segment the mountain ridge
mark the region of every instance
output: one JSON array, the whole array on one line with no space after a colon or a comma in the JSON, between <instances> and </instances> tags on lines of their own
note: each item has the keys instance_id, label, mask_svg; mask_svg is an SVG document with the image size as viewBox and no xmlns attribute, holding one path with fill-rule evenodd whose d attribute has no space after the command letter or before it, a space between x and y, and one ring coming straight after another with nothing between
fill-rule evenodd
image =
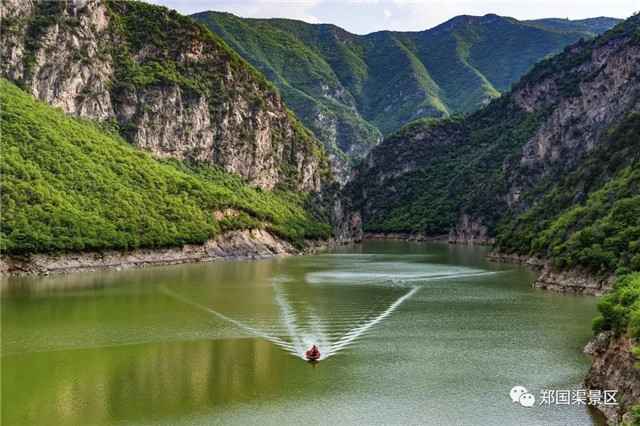
<instances>
[{"instance_id":1,"label":"mountain ridge","mask_svg":"<svg viewBox=\"0 0 640 426\"><path fill-rule=\"evenodd\" d=\"M305 124L325 145L335 160L348 161L361 158L386 135L390 134L404 124L420 117L441 117L473 111L506 90L536 61L583 37L591 37L597 33L586 23L573 23L570 29L559 29L548 22L535 25L492 14L481 16L459 16L428 30L411 32L378 31L364 35L353 34L332 24L309 24L298 20L241 18L229 13L201 12L191 16L217 33L254 66L264 72L282 92L284 98Z\"/></svg>"}]
</instances>

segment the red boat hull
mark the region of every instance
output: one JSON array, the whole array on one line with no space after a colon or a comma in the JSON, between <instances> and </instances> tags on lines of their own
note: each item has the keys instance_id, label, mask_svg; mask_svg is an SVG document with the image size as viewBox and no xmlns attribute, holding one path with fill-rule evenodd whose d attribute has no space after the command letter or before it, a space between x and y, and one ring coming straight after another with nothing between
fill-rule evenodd
<instances>
[{"instance_id":1,"label":"red boat hull","mask_svg":"<svg viewBox=\"0 0 640 426\"><path fill-rule=\"evenodd\" d=\"M318 361L321 355L319 351L308 350L307 352L306 350L305 356L308 361Z\"/></svg>"}]
</instances>

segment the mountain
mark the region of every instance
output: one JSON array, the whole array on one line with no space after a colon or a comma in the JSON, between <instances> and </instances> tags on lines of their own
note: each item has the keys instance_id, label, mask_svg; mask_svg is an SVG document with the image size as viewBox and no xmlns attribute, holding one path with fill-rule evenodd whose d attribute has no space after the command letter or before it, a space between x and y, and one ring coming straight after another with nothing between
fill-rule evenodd
<instances>
[{"instance_id":1,"label":"mountain","mask_svg":"<svg viewBox=\"0 0 640 426\"><path fill-rule=\"evenodd\" d=\"M606 184L614 185L617 178L628 191L619 193L620 200L632 196L636 189L621 173L628 173L625 167L636 167L638 118L636 114L640 109L640 90L638 18L636 15L593 41L582 41L566 48L562 54L540 62L509 92L479 111L464 118L449 118L444 120L422 119L408 125L376 147L365 160L351 186L362 210L365 229L371 232L404 232L431 235L449 234L452 240L489 240L497 236L500 247L524 253L553 250L546 245L526 246L533 235L540 236L540 227L525 230L524 221L528 213L537 226L552 224L541 219L543 212L551 218L574 206L584 209L592 196ZM551 197L555 190L558 200L541 202L544 197ZM606 207L611 207L614 200L608 198ZM541 214L531 214L538 207ZM561 241L568 235L557 235ZM515 240L525 243L519 247ZM610 270L618 265L607 265Z\"/></svg>"},{"instance_id":2,"label":"mountain","mask_svg":"<svg viewBox=\"0 0 640 426\"><path fill-rule=\"evenodd\" d=\"M619 422L625 412L632 413L634 404L640 404L640 372L634 367L639 335L640 267L640 15L633 16L597 38L568 46L561 54L541 61L508 92L485 107L465 117L416 120L384 140L364 160L344 191L353 208L360 212L365 231L372 233L396 233L427 237L447 235L451 243L495 243L495 258L520 261L542 269L535 286L571 292L597 294L612 291L600 305L601 316L593 326L598 335L591 348L594 361L587 383L595 389L619 389L625 394L618 408L605 411L611 422Z\"/></svg>"},{"instance_id":3,"label":"mountain","mask_svg":"<svg viewBox=\"0 0 640 426\"><path fill-rule=\"evenodd\" d=\"M305 196L287 191L263 191L249 186L238 176L210 167L188 167L176 160L156 160L148 153L139 151L113 131L109 131L90 121L67 116L58 109L38 101L8 81L0 79L1 126L3 145L1 196L2 205L1 246L3 254L21 254L116 249L134 249L140 247L176 247L186 244L200 244L230 230L262 229L299 245L306 239L327 238L330 234L330 226L318 222L304 208Z\"/></svg>"},{"instance_id":4,"label":"mountain","mask_svg":"<svg viewBox=\"0 0 640 426\"><path fill-rule=\"evenodd\" d=\"M260 70L278 87L287 103L324 144L335 158L361 158L381 140L381 135L389 135L410 121L423 117L442 117L475 110L506 90L537 61L582 38L589 38L615 24L615 19L574 21L548 20L525 22L495 15L478 16L458 16L432 29L419 32L398 32L382 31L362 36L353 34L333 25L314 24L284 19L243 19L227 13L203 12L191 16L219 35L244 58Z\"/></svg>"},{"instance_id":5,"label":"mountain","mask_svg":"<svg viewBox=\"0 0 640 426\"><path fill-rule=\"evenodd\" d=\"M262 75L243 60L218 37L202 26L174 11L140 2L104 0L42 2L9 0L3 2L1 74L38 98L71 114L108 123L135 146L153 153L158 158L173 158L214 165L241 176L254 185L267 189L284 186L303 191L317 191L330 172L322 147L286 107L276 90Z\"/></svg>"}]
</instances>

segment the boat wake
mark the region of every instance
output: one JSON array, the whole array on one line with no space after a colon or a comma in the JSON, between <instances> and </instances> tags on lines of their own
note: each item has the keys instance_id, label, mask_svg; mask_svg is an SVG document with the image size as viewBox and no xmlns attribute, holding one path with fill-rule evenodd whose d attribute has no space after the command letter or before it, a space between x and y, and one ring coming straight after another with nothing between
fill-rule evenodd
<instances>
[{"instance_id":1,"label":"boat wake","mask_svg":"<svg viewBox=\"0 0 640 426\"><path fill-rule=\"evenodd\" d=\"M321 320L314 309L310 307L306 308L304 325L300 320L280 282L276 279L273 284L274 292L274 300L279 310L279 317L287 337L280 337L265 332L236 319L227 316L211 308L188 299L164 286L160 289L164 294L176 300L213 315L222 320L232 324L251 335L268 341L292 355L306 361L305 351L313 345L317 345L321 353L320 361L336 355L351 345L387 318L403 304L418 292L421 287L414 284L405 292L391 303L385 306L380 313L373 317L368 313L355 319L355 324L342 333L328 333L325 321ZM483 272L479 273L455 274L449 276L431 277L431 281L448 278L457 278L489 274L493 272ZM418 281L410 278L401 281L405 284ZM398 284L397 280L391 280L391 284Z\"/></svg>"},{"instance_id":2,"label":"boat wake","mask_svg":"<svg viewBox=\"0 0 640 426\"><path fill-rule=\"evenodd\" d=\"M280 309L281 319L287 330L289 340L284 339L264 332L242 322L227 316L211 308L188 299L164 286L161 288L161 292L174 299L204 312L211 314L224 321L231 323L249 334L263 339L299 358L306 360L305 352L312 345L317 345L321 353L320 361L335 355L350 345L372 328L390 315L403 303L416 293L420 287L414 287L391 304L381 313L374 318L367 321L360 321L357 325L346 332L338 339L332 342L328 336L324 322L320 320L314 310L310 309L308 316L308 327L300 328L297 323L297 316L286 298L286 294L276 283L275 300Z\"/></svg>"},{"instance_id":3,"label":"boat wake","mask_svg":"<svg viewBox=\"0 0 640 426\"><path fill-rule=\"evenodd\" d=\"M190 300L169 289L165 286L161 286L161 291L166 295L176 300L194 307L200 310L211 314L238 327L251 335L262 338L287 351L291 352L293 350L293 346L291 343L277 337L270 335L248 325L227 316L213 309Z\"/></svg>"}]
</instances>

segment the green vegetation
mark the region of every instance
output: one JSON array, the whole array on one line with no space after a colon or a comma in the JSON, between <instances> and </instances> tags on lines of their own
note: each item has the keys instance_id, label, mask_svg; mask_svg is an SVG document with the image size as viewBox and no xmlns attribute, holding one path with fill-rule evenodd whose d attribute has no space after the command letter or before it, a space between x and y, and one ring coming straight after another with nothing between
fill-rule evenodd
<instances>
[{"instance_id":1,"label":"green vegetation","mask_svg":"<svg viewBox=\"0 0 640 426\"><path fill-rule=\"evenodd\" d=\"M293 21L283 20L245 20L229 14L204 13L193 16L197 21L201 22L218 34L238 52L267 76L279 89L288 105L325 145L330 153L347 161L347 153L355 157L360 157L382 137L379 130L360 116L355 110L355 102L350 93L341 94L342 86L335 72L325 60L323 51L318 50L316 46L306 44L300 33L316 27ZM335 129L327 123L335 123ZM320 114L324 119L318 120Z\"/></svg>"},{"instance_id":2,"label":"green vegetation","mask_svg":"<svg viewBox=\"0 0 640 426\"><path fill-rule=\"evenodd\" d=\"M591 57L593 47L618 38L624 46L635 46L640 17L636 15L595 40L582 42L553 59L543 61L521 80L517 88L549 78L561 92L550 97L532 113L517 106L514 94L508 94L491 102L487 107L471 115L443 120L422 119L405 126L372 151L370 160L360 167L357 178L348 188L356 206L362 210L365 231L395 233L447 234L465 214L497 238L497 247L501 252L540 256L553 260L559 268L584 268L593 273L606 275L640 269L640 114L632 113L612 126L600 139L591 153L567 148L561 153L568 161L522 164L522 149L558 104L573 95L582 83L593 79L593 72L583 66ZM511 197L518 198L517 211L508 203Z\"/></svg>"},{"instance_id":3,"label":"green vegetation","mask_svg":"<svg viewBox=\"0 0 640 426\"><path fill-rule=\"evenodd\" d=\"M303 207L307 196L283 191L269 192L247 186L239 178L216 169L200 166L188 167L176 161L158 162L148 154L138 151L116 134L107 132L90 121L70 118L58 110L35 100L12 84L2 79L0 86L3 149L1 166L2 180L2 222L0 230L2 250L11 253L24 253L81 250L128 249L139 247L160 247L202 242L228 229L265 228L297 244L308 238L326 238L330 233L329 226L315 220ZM228 208L238 210L240 214L217 221L213 213Z\"/></svg>"},{"instance_id":4,"label":"green vegetation","mask_svg":"<svg viewBox=\"0 0 640 426\"><path fill-rule=\"evenodd\" d=\"M536 202L525 213L506 219L498 229L498 248L503 251L552 258L558 267L584 267L596 273L610 273L614 271L640 270L640 139L640 114L633 113L611 131L597 149L585 158L578 169L555 183L543 182L537 192L545 192L541 198L535 191L528 196Z\"/></svg>"},{"instance_id":5,"label":"green vegetation","mask_svg":"<svg viewBox=\"0 0 640 426\"><path fill-rule=\"evenodd\" d=\"M494 226L507 208L505 201L499 194L504 193L506 184L502 164L504 159L516 153L534 132L542 118L541 114L526 113L517 107L508 98L499 98L488 107L464 119L457 117L439 121L423 120L409 124L389 138L372 153L374 168L364 165L359 172L359 178L350 184L349 190L359 206L370 205L375 207L365 209L364 226L367 232L385 232L424 233L430 235L445 235L456 222L460 211L480 212L487 221L485 225ZM381 175L394 174L396 165L400 168L410 165L411 170L386 179L382 185L370 185Z\"/></svg>"},{"instance_id":6,"label":"green vegetation","mask_svg":"<svg viewBox=\"0 0 640 426\"><path fill-rule=\"evenodd\" d=\"M201 94L209 94L214 86L218 89L227 90L222 81L226 65L242 75L249 75L252 82L257 82L261 91L275 91L274 87L267 81L263 75L248 64L219 37L203 26L193 22L190 18L181 15L175 11L138 1L120 1L112 0L107 3L110 16L110 29L119 42L112 52L115 64L114 90L119 91L141 87L171 83L177 84L183 88ZM217 53L215 61L209 58L202 61L185 61L180 58L200 42L205 46L208 54ZM156 52L151 55L147 53L141 61L134 60L133 55L143 50ZM239 83L235 90L253 90Z\"/></svg>"},{"instance_id":7,"label":"green vegetation","mask_svg":"<svg viewBox=\"0 0 640 426\"><path fill-rule=\"evenodd\" d=\"M636 272L619 277L614 287L613 291L604 296L597 306L600 314L594 321L593 328L595 332L608 331L612 331L618 335L628 334L631 338L640 338L640 273Z\"/></svg>"},{"instance_id":8,"label":"green vegetation","mask_svg":"<svg viewBox=\"0 0 640 426\"><path fill-rule=\"evenodd\" d=\"M252 64L263 72L280 90L287 103L332 153L359 158L377 142L380 134L390 135L405 124L421 117L444 117L457 112L472 112L507 89L537 61L582 38L589 38L615 24L616 20L602 20L590 22L572 21L527 23L492 15L481 17L461 16L433 29L417 33L378 32L362 36L351 34L333 25L317 25L285 19L242 19L227 13L203 12L192 17L209 27ZM329 119L336 122L335 131L326 124Z\"/></svg>"},{"instance_id":9,"label":"green vegetation","mask_svg":"<svg viewBox=\"0 0 640 426\"><path fill-rule=\"evenodd\" d=\"M616 337L625 336L634 339L635 344L631 350L636 359L640 359L640 346L636 345L640 337L640 272L636 272L619 276L612 291L605 295L598 304L599 316L594 319L593 324L594 333L609 331L613 332ZM630 423L624 423L630 425L637 425L640 421L640 403L628 408ZM640 368L640 363L636 363L636 368Z\"/></svg>"}]
</instances>

